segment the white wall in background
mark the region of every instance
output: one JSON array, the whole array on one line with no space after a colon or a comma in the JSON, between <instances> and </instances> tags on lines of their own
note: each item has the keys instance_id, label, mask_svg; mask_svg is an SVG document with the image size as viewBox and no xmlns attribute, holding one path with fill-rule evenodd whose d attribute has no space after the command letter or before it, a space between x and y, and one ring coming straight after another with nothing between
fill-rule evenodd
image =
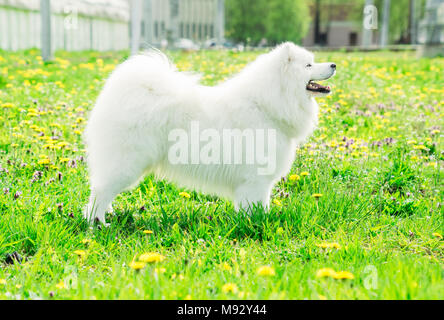
<instances>
[{"instance_id":1,"label":"white wall in background","mask_svg":"<svg viewBox=\"0 0 444 320\"><path fill-rule=\"evenodd\" d=\"M103 51L128 49L129 43L129 30L128 23L129 17L127 0L52 0L51 5L52 12L51 25L53 50L61 49L74 51L81 50L98 50ZM0 48L7 50L16 50L41 47L41 22L39 8L39 0L0 0Z\"/></svg>"}]
</instances>

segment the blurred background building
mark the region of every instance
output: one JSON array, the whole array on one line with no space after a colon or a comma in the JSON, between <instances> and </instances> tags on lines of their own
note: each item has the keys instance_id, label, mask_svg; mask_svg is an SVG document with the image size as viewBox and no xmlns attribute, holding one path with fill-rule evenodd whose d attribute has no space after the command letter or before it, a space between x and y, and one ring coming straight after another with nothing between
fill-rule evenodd
<instances>
[{"instance_id":1,"label":"blurred background building","mask_svg":"<svg viewBox=\"0 0 444 320\"><path fill-rule=\"evenodd\" d=\"M51 0L50 4L51 10L51 43L53 51L58 49L71 50L115 50L128 49L131 33L130 27L131 5L139 1L125 0ZM188 44L182 39L188 39L198 44L223 37L223 22L218 15L218 7L224 1L216 0L144 0L139 2L141 6L134 9L141 12L141 47L151 45L160 46L168 40L183 46ZM40 10L40 0L0 0L0 49L15 50L31 48L40 48L42 28Z\"/></svg>"},{"instance_id":2,"label":"blurred background building","mask_svg":"<svg viewBox=\"0 0 444 320\"><path fill-rule=\"evenodd\" d=\"M51 26L52 50L60 49L69 50L119 50L128 48L129 38L128 22L129 18L129 6L127 0L52 0L51 5ZM0 48L8 50L15 50L41 47L41 27L40 0L0 0Z\"/></svg>"},{"instance_id":3,"label":"blurred background building","mask_svg":"<svg viewBox=\"0 0 444 320\"><path fill-rule=\"evenodd\" d=\"M149 1L143 1L142 5L145 13L142 17L142 35L146 42L159 46L163 40L177 41L177 39L189 39L196 43L201 43L210 39L217 37L217 12L218 0L180 0L176 1L154 0ZM174 26L175 22L178 25Z\"/></svg>"},{"instance_id":4,"label":"blurred background building","mask_svg":"<svg viewBox=\"0 0 444 320\"><path fill-rule=\"evenodd\" d=\"M284 41L291 41L310 47L335 49L359 47L377 49L392 45L414 45L423 44L429 51L444 55L442 48L444 41L444 0L232 0L0 0L0 49L11 50L50 47L47 51L48 59L55 50L121 50L131 48L132 53L149 46L176 48L188 50L227 47L231 48L271 46Z\"/></svg>"},{"instance_id":5,"label":"blurred background building","mask_svg":"<svg viewBox=\"0 0 444 320\"><path fill-rule=\"evenodd\" d=\"M444 0L428 0L426 4L425 15L424 19L420 21L419 28L419 42L423 44L420 49L420 56L429 56L444 55Z\"/></svg>"},{"instance_id":6,"label":"blurred background building","mask_svg":"<svg viewBox=\"0 0 444 320\"><path fill-rule=\"evenodd\" d=\"M319 0L318 4L311 4L310 9L311 22L307 35L303 40L303 46L326 46L333 47L354 46L361 45L362 41L362 22L356 18L355 12L361 9L360 5L351 1L348 3L320 2Z\"/></svg>"}]
</instances>

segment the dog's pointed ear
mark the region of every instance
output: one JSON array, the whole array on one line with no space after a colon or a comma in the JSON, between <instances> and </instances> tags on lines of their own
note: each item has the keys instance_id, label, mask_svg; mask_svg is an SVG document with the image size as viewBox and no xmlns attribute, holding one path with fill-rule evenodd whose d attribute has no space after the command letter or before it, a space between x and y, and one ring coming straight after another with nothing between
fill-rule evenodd
<instances>
[{"instance_id":1,"label":"dog's pointed ear","mask_svg":"<svg viewBox=\"0 0 444 320\"><path fill-rule=\"evenodd\" d=\"M286 43L282 43L280 46L281 53L285 63L290 63L294 61L295 57L293 52L294 44L290 42L285 42Z\"/></svg>"},{"instance_id":2,"label":"dog's pointed ear","mask_svg":"<svg viewBox=\"0 0 444 320\"><path fill-rule=\"evenodd\" d=\"M279 51L280 58L283 64L284 69L288 69L287 68L291 63L295 61L296 58L294 53L294 49L295 45L293 43L289 42L285 42L279 46Z\"/></svg>"}]
</instances>

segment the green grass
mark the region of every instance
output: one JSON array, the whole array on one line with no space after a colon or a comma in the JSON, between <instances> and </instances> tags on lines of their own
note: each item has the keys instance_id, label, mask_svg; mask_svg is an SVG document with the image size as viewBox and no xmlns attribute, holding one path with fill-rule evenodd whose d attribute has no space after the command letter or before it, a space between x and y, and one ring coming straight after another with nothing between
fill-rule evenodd
<instances>
[{"instance_id":1,"label":"green grass","mask_svg":"<svg viewBox=\"0 0 444 320\"><path fill-rule=\"evenodd\" d=\"M133 191L119 195L113 204L115 216L109 216L110 228L90 228L80 217L89 193L87 172L81 135L89 112L107 76L114 66L125 58L125 53L74 53L58 52L54 63L42 65L36 50L15 53L0 51L0 298L11 299L53 298L58 299L244 299L439 299L444 297L442 179L440 167L443 163L442 139L444 59L417 59L408 53L323 53L317 55L319 60L337 62L338 75L329 81L335 94L319 101L321 110L319 127L309 142L299 149L290 175L275 187L271 213L265 214L258 209L251 217L235 213L232 203L148 178ZM188 54L175 52L170 55L180 69L201 72L203 84L213 85L239 70L258 53L203 52ZM144 252L158 252L166 258L137 271L128 266ZM336 279L332 277L317 277L318 271L324 268L350 272L355 279ZM257 270L263 266L270 266L275 275L260 275ZM22 263L12 263L8 255L16 252L23 257ZM192 196L188 199L178 194L185 190Z\"/></svg>"}]
</instances>

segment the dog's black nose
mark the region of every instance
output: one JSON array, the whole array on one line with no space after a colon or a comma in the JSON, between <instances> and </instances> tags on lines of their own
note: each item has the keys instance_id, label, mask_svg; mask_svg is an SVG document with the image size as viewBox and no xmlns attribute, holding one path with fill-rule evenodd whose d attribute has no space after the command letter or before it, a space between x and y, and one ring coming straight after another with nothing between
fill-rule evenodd
<instances>
[{"instance_id":1,"label":"dog's black nose","mask_svg":"<svg viewBox=\"0 0 444 320\"><path fill-rule=\"evenodd\" d=\"M331 68L336 69L336 64L331 64Z\"/></svg>"}]
</instances>

